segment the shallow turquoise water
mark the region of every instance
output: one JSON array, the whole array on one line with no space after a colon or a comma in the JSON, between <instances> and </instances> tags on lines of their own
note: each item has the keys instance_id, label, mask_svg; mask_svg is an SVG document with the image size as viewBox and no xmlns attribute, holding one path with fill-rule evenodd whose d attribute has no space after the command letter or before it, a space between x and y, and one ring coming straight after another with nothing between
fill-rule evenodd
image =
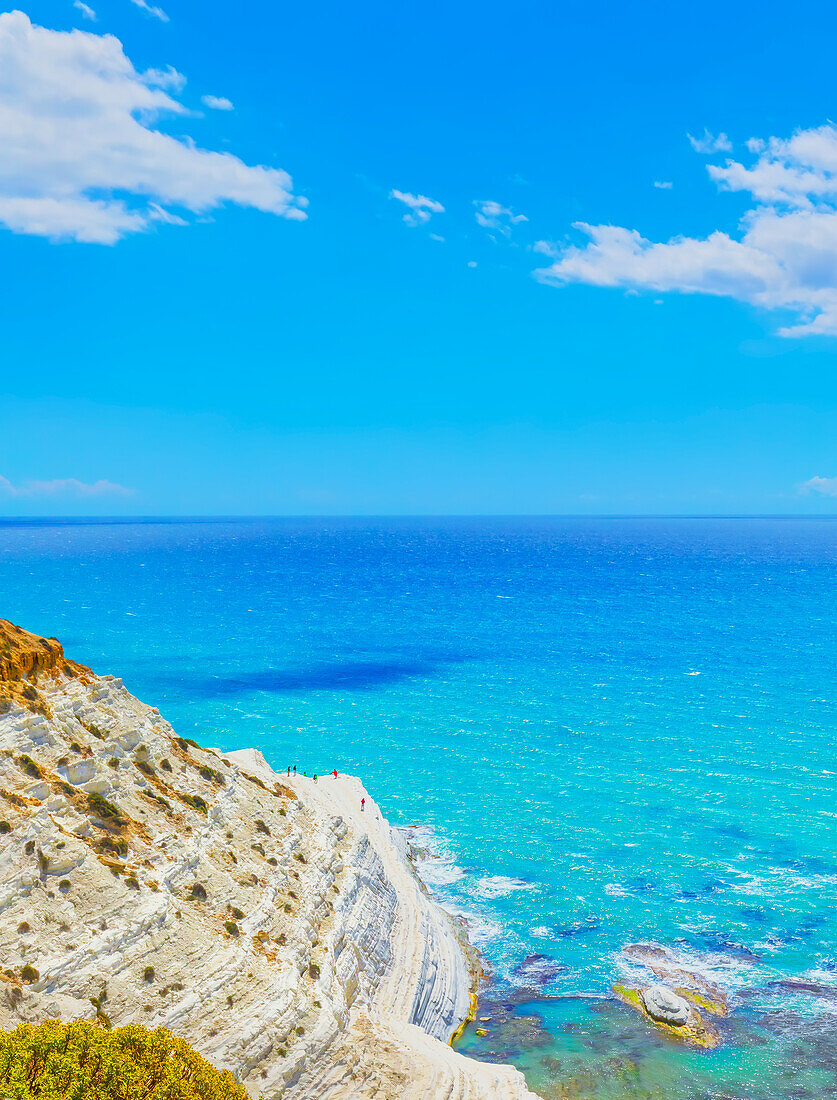
<instances>
[{"instance_id":1,"label":"shallow turquoise water","mask_svg":"<svg viewBox=\"0 0 837 1100\"><path fill-rule=\"evenodd\" d=\"M497 999L534 982L537 1000L513 1014L538 1020L466 1037L463 1045L483 1057L514 1055L544 1093L609 1100L613 1097L837 1097L837 789L835 641L837 523L827 520L500 520L327 520L0 526L0 613L38 632L60 636L71 656L119 675L136 695L159 706L181 733L227 749L256 744L276 766L322 773L334 767L361 775L391 821L422 826L416 840L435 854L423 867L446 902L469 916L473 935L491 964ZM630 971L623 946L649 939L667 945L728 988L734 1008L719 1052L688 1052L659 1037L625 1007L598 999ZM817 988L797 993L770 983L798 978Z\"/></svg>"}]
</instances>

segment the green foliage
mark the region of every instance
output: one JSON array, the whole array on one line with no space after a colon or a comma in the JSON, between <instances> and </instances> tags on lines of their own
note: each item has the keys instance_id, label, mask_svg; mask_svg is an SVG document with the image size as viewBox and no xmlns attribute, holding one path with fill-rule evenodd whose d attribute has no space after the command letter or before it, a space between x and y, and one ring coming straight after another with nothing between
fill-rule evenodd
<instances>
[{"instance_id":1,"label":"green foliage","mask_svg":"<svg viewBox=\"0 0 837 1100\"><path fill-rule=\"evenodd\" d=\"M27 964L22 967L21 974L22 981L29 983L37 981L40 976L38 970Z\"/></svg>"},{"instance_id":2,"label":"green foliage","mask_svg":"<svg viewBox=\"0 0 837 1100\"><path fill-rule=\"evenodd\" d=\"M237 924L233 921L224 921L224 927L228 934L235 938L237 938L240 934L240 930Z\"/></svg>"},{"instance_id":3,"label":"green foliage","mask_svg":"<svg viewBox=\"0 0 837 1100\"><path fill-rule=\"evenodd\" d=\"M126 823L119 808L101 795L97 793L87 795L88 809L95 815L111 825L118 827L123 827Z\"/></svg>"},{"instance_id":4,"label":"green foliage","mask_svg":"<svg viewBox=\"0 0 837 1100\"><path fill-rule=\"evenodd\" d=\"M43 773L36 763L27 755L23 754L18 758L25 772L29 777L37 779L43 778Z\"/></svg>"},{"instance_id":5,"label":"green foliage","mask_svg":"<svg viewBox=\"0 0 837 1100\"><path fill-rule=\"evenodd\" d=\"M234 906L230 906L230 911L233 917L237 920L243 920L245 915L243 911L239 908Z\"/></svg>"},{"instance_id":6,"label":"green foliage","mask_svg":"<svg viewBox=\"0 0 837 1100\"><path fill-rule=\"evenodd\" d=\"M266 824L262 819L257 819L255 823L257 831L266 835L270 835L270 830Z\"/></svg>"},{"instance_id":7,"label":"green foliage","mask_svg":"<svg viewBox=\"0 0 837 1100\"><path fill-rule=\"evenodd\" d=\"M143 791L142 794L148 799L163 807L167 813L171 813L172 809L171 804L163 797L151 791Z\"/></svg>"},{"instance_id":8,"label":"green foliage","mask_svg":"<svg viewBox=\"0 0 837 1100\"><path fill-rule=\"evenodd\" d=\"M200 883L196 882L189 887L189 892L192 898L198 900L206 900L207 896L207 892L204 886Z\"/></svg>"},{"instance_id":9,"label":"green foliage","mask_svg":"<svg viewBox=\"0 0 837 1100\"><path fill-rule=\"evenodd\" d=\"M13 1032L0 1032L0 1094L16 1100L248 1100L247 1093L229 1071L219 1071L207 1063L183 1041L161 1027L152 1031L138 1024L107 1031L86 1022L63 1023L48 1021L37 1026L22 1024Z\"/></svg>"},{"instance_id":10,"label":"green foliage","mask_svg":"<svg viewBox=\"0 0 837 1100\"><path fill-rule=\"evenodd\" d=\"M211 768L206 765L204 765L199 768L199 773L201 777L208 781L212 781L220 785L225 785L225 780L223 775L216 769Z\"/></svg>"},{"instance_id":11,"label":"green foliage","mask_svg":"<svg viewBox=\"0 0 837 1100\"><path fill-rule=\"evenodd\" d=\"M8 821L2 820L4 821L0 821L0 834L8 834L11 830L11 826Z\"/></svg>"},{"instance_id":12,"label":"green foliage","mask_svg":"<svg viewBox=\"0 0 837 1100\"><path fill-rule=\"evenodd\" d=\"M183 792L174 792L180 801L205 815L207 814L207 804L201 796L188 794Z\"/></svg>"},{"instance_id":13,"label":"green foliage","mask_svg":"<svg viewBox=\"0 0 837 1100\"><path fill-rule=\"evenodd\" d=\"M103 836L97 842L97 847L99 851L125 857L129 850L127 842L122 838L114 838L110 836Z\"/></svg>"},{"instance_id":14,"label":"green foliage","mask_svg":"<svg viewBox=\"0 0 837 1100\"><path fill-rule=\"evenodd\" d=\"M162 769L170 773L173 771L172 767L168 759L165 758L161 760L160 765Z\"/></svg>"}]
</instances>

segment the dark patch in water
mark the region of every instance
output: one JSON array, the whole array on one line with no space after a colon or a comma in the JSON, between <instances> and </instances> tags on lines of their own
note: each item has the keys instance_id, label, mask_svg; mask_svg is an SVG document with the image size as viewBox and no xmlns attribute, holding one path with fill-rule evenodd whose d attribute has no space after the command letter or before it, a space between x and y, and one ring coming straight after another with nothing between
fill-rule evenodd
<instances>
[{"instance_id":1,"label":"dark patch in water","mask_svg":"<svg viewBox=\"0 0 837 1100\"><path fill-rule=\"evenodd\" d=\"M538 953L528 956L512 970L512 977L517 988L511 999L516 1002L535 1000L542 992L545 986L567 971L568 967L546 954Z\"/></svg>"},{"instance_id":2,"label":"dark patch in water","mask_svg":"<svg viewBox=\"0 0 837 1100\"><path fill-rule=\"evenodd\" d=\"M762 909L754 907L741 908L741 915L749 921L761 923L768 919L767 913Z\"/></svg>"},{"instance_id":3,"label":"dark patch in water","mask_svg":"<svg viewBox=\"0 0 837 1100\"><path fill-rule=\"evenodd\" d=\"M768 983L768 988L772 988L808 994L831 1001L837 1002L837 986L832 986L821 983L792 979L780 979Z\"/></svg>"},{"instance_id":4,"label":"dark patch in water","mask_svg":"<svg viewBox=\"0 0 837 1100\"><path fill-rule=\"evenodd\" d=\"M708 879L702 886L702 892L706 895L711 895L722 892L728 888L728 883L720 879Z\"/></svg>"},{"instance_id":5,"label":"dark patch in water","mask_svg":"<svg viewBox=\"0 0 837 1100\"><path fill-rule=\"evenodd\" d=\"M703 944L715 950L721 951L741 961L755 964L760 962L760 957L745 946L726 939L722 932L710 932L703 935L699 938Z\"/></svg>"},{"instance_id":6,"label":"dark patch in water","mask_svg":"<svg viewBox=\"0 0 837 1100\"><path fill-rule=\"evenodd\" d=\"M564 938L588 933L596 930L601 927L601 921L596 918L588 918L587 920L578 922L572 925L556 928L554 930L554 935Z\"/></svg>"},{"instance_id":7,"label":"dark patch in water","mask_svg":"<svg viewBox=\"0 0 837 1100\"><path fill-rule=\"evenodd\" d=\"M267 669L244 672L231 677L189 678L178 678L177 683L185 694L197 695L203 698L221 698L257 692L267 692L276 694L326 690L365 691L415 678L433 677L444 664L458 663L469 658L437 657L433 659L413 658L396 658L388 660L340 660L297 670Z\"/></svg>"}]
</instances>

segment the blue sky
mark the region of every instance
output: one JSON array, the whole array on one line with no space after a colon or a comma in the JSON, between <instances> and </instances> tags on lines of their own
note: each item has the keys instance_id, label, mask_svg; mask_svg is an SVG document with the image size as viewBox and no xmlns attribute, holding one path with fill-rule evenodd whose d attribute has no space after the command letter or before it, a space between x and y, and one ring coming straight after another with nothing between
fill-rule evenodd
<instances>
[{"instance_id":1,"label":"blue sky","mask_svg":"<svg viewBox=\"0 0 837 1100\"><path fill-rule=\"evenodd\" d=\"M88 6L68 2L27 4L24 15L0 17L0 249L3 258L0 514L641 513L834 512L837 501L837 132L833 70L837 9L814 3L796 20L781 5L606 3L225 5L212 0L92 0Z\"/></svg>"}]
</instances>

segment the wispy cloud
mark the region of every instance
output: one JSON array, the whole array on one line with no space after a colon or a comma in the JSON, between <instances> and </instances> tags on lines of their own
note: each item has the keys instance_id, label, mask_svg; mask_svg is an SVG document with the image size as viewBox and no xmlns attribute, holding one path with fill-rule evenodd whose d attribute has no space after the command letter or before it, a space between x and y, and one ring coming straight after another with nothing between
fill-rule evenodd
<instances>
[{"instance_id":1,"label":"wispy cloud","mask_svg":"<svg viewBox=\"0 0 837 1100\"><path fill-rule=\"evenodd\" d=\"M575 227L588 238L586 244L553 246L555 263L534 273L540 281L560 286L572 282L603 286L724 296L791 315L795 321L778 329L783 336L837 335L837 127L830 123L818 128L799 131L790 138L753 139L747 144L754 160L749 165L730 159L722 165L708 164L707 171L720 190L749 193L752 201L734 236L719 230L699 239L680 235L663 242L648 240L636 229L604 224L576 223Z\"/></svg>"},{"instance_id":2,"label":"wispy cloud","mask_svg":"<svg viewBox=\"0 0 837 1100\"><path fill-rule=\"evenodd\" d=\"M97 21L97 14L93 9L81 0L74 0L73 5L82 15L86 19L95 22Z\"/></svg>"},{"instance_id":3,"label":"wispy cloud","mask_svg":"<svg viewBox=\"0 0 837 1100\"><path fill-rule=\"evenodd\" d=\"M167 23L171 20L164 10L157 6L151 5L145 0L130 0L134 5L160 21Z\"/></svg>"},{"instance_id":4,"label":"wispy cloud","mask_svg":"<svg viewBox=\"0 0 837 1100\"><path fill-rule=\"evenodd\" d=\"M726 134L722 132L716 135L712 135L705 127L704 134L700 137L695 137L689 133L687 136L689 141L696 152L706 155L717 154L715 153L731 151L732 147L732 143Z\"/></svg>"},{"instance_id":5,"label":"wispy cloud","mask_svg":"<svg viewBox=\"0 0 837 1100\"><path fill-rule=\"evenodd\" d=\"M403 215L403 221L410 226L416 226L427 223L433 214L444 213L445 207L439 202L423 195L418 195L393 189L390 193L390 197L406 205L409 209L407 213Z\"/></svg>"},{"instance_id":6,"label":"wispy cloud","mask_svg":"<svg viewBox=\"0 0 837 1100\"><path fill-rule=\"evenodd\" d=\"M674 184L670 181L654 181L653 186L658 189L667 190L671 190Z\"/></svg>"},{"instance_id":7,"label":"wispy cloud","mask_svg":"<svg viewBox=\"0 0 837 1100\"><path fill-rule=\"evenodd\" d=\"M509 208L503 206L499 203L492 200L473 200L476 208L475 217L478 224L484 228L498 231L504 235L509 236L513 226L529 220L524 214L516 214Z\"/></svg>"},{"instance_id":8,"label":"wispy cloud","mask_svg":"<svg viewBox=\"0 0 837 1100\"><path fill-rule=\"evenodd\" d=\"M171 93L181 90L186 79L172 68L137 72L116 37L78 30L58 32L33 25L23 12L0 14L0 222L15 232L63 240L108 244L161 223L183 224L183 211L203 215L228 202L296 220L304 219L307 200L293 196L291 178L281 169L248 165L232 154L200 149L187 138L175 138L152 126L161 115L186 116L190 113Z\"/></svg>"},{"instance_id":9,"label":"wispy cloud","mask_svg":"<svg viewBox=\"0 0 837 1100\"><path fill-rule=\"evenodd\" d=\"M233 103L227 98L208 94L201 97L201 101L207 108L224 111L232 111L234 108Z\"/></svg>"},{"instance_id":10,"label":"wispy cloud","mask_svg":"<svg viewBox=\"0 0 837 1100\"><path fill-rule=\"evenodd\" d=\"M837 477L830 478L819 476L814 476L799 486L799 492L805 495L813 493L828 497L837 497Z\"/></svg>"},{"instance_id":11,"label":"wispy cloud","mask_svg":"<svg viewBox=\"0 0 837 1100\"><path fill-rule=\"evenodd\" d=\"M48 480L29 480L17 486L0 474L0 497L13 498L54 497L63 497L86 498L106 496L128 496L133 495L134 490L106 480L98 480L92 483L86 483L74 478L64 478Z\"/></svg>"}]
</instances>

